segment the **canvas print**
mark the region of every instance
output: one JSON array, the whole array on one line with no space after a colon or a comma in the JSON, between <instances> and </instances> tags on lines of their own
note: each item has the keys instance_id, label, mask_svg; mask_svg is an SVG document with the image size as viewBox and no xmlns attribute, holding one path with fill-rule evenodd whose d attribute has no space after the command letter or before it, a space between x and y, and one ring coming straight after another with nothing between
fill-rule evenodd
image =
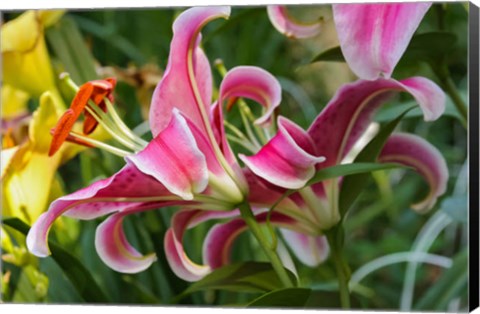
<instances>
[{"instance_id":1,"label":"canvas print","mask_svg":"<svg viewBox=\"0 0 480 314\"><path fill-rule=\"evenodd\" d=\"M469 307L468 160L468 20L473 7L467 2L415 2L399 3L179 7L120 9L4 11L1 29L2 75L1 98L2 167L1 294L2 303L141 305L165 307L200 307L298 309L338 309L449 312L468 311Z\"/></svg>"}]
</instances>

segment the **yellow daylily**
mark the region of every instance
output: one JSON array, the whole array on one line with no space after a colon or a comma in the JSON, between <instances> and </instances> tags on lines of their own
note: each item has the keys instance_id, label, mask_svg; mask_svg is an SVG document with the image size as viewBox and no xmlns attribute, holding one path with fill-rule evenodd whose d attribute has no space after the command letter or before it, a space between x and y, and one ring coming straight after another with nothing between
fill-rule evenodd
<instances>
[{"instance_id":1,"label":"yellow daylily","mask_svg":"<svg viewBox=\"0 0 480 314\"><path fill-rule=\"evenodd\" d=\"M55 174L58 167L84 149L86 147L68 143L62 146L59 152L53 156L48 156L51 140L50 130L55 126L61 114L57 109L59 104L55 104L56 99L51 92L45 92L40 98L40 105L33 115L28 127L28 139L21 144L1 150L2 166L1 172L3 195L3 215L17 217L30 224L45 210L51 193L61 194L58 182L55 182ZM104 129L100 127L92 134L93 138L101 139L106 137ZM80 132L81 127L80 123L74 127Z\"/></svg>"},{"instance_id":2,"label":"yellow daylily","mask_svg":"<svg viewBox=\"0 0 480 314\"><path fill-rule=\"evenodd\" d=\"M45 41L44 34L44 27L46 22L49 25L57 20L63 13L63 11L26 11L18 17L2 25L0 35L2 59L3 59L3 78L5 83L13 86L26 92L34 97L39 97L44 91L51 90L56 90L55 82Z\"/></svg>"},{"instance_id":3,"label":"yellow daylily","mask_svg":"<svg viewBox=\"0 0 480 314\"><path fill-rule=\"evenodd\" d=\"M1 88L1 115L2 119L11 119L28 112L27 103L30 97L27 93L8 84L4 84Z\"/></svg>"},{"instance_id":4,"label":"yellow daylily","mask_svg":"<svg viewBox=\"0 0 480 314\"><path fill-rule=\"evenodd\" d=\"M28 129L28 139L22 144L3 150L1 155L3 160L2 171L2 182L4 202L3 207L3 214L6 216L13 216L21 219L28 223L33 222L45 209L54 175L62 159L61 153L59 156L48 157L48 151L51 138L49 130L54 127L59 116L55 107L53 99L50 92L46 92L41 98L39 107L34 113Z\"/></svg>"}]
</instances>

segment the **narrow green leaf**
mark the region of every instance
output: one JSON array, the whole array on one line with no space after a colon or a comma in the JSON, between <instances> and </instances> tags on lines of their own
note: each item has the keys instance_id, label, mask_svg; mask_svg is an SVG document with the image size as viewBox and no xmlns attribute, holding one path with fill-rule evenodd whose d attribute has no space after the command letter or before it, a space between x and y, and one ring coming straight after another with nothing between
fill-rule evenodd
<instances>
[{"instance_id":1,"label":"narrow green leaf","mask_svg":"<svg viewBox=\"0 0 480 314\"><path fill-rule=\"evenodd\" d=\"M394 120L384 126L372 141L359 153L354 162L354 163L365 162L375 162L384 145L388 138L402 119L414 107L410 107ZM345 177L341 187L339 205L340 210L342 218L356 199L364 189L365 183L370 177L370 172L350 175Z\"/></svg>"},{"instance_id":2,"label":"narrow green leaf","mask_svg":"<svg viewBox=\"0 0 480 314\"><path fill-rule=\"evenodd\" d=\"M106 295L101 289L96 282L88 269L87 269L71 254L57 245L49 241L49 245L52 255L52 257L62 269L73 285L77 290L79 294L86 302L93 303L108 303L109 301ZM28 234L30 227L18 218L9 218L1 220L3 224L12 228L26 235Z\"/></svg>"},{"instance_id":3,"label":"narrow green leaf","mask_svg":"<svg viewBox=\"0 0 480 314\"><path fill-rule=\"evenodd\" d=\"M444 311L448 310L448 303L454 298L459 296L468 290L468 250L465 248L455 256L452 267L445 271L441 276L421 298L414 307L418 310L440 311Z\"/></svg>"},{"instance_id":4,"label":"narrow green leaf","mask_svg":"<svg viewBox=\"0 0 480 314\"><path fill-rule=\"evenodd\" d=\"M311 293L311 289L301 288L287 288L273 291L265 294L256 299L247 305L247 307L252 308L264 307L297 308L304 308L306 304L309 299Z\"/></svg>"},{"instance_id":5,"label":"narrow green leaf","mask_svg":"<svg viewBox=\"0 0 480 314\"><path fill-rule=\"evenodd\" d=\"M79 16L75 16L75 20L78 24L80 28L89 33L105 41L110 45L125 54L128 58L132 59L135 63L139 64L143 64L147 61L143 53L133 44L130 41L116 33L110 28L105 26L90 19Z\"/></svg>"},{"instance_id":6,"label":"narrow green leaf","mask_svg":"<svg viewBox=\"0 0 480 314\"><path fill-rule=\"evenodd\" d=\"M338 46L326 50L322 52L316 56L311 60L311 64L312 63L323 61L332 62L345 62L345 59L341 50L340 46Z\"/></svg>"},{"instance_id":7,"label":"narrow green leaf","mask_svg":"<svg viewBox=\"0 0 480 314\"><path fill-rule=\"evenodd\" d=\"M313 178L308 181L307 185L314 184L324 180L338 177L352 175L356 174L369 173L374 171L385 170L396 168L405 168L405 166L399 164L391 163L385 163L383 164L371 162L360 162L357 163L337 165L319 170L316 173Z\"/></svg>"},{"instance_id":8,"label":"narrow green leaf","mask_svg":"<svg viewBox=\"0 0 480 314\"><path fill-rule=\"evenodd\" d=\"M402 62L419 61L426 61L435 62L440 61L442 57L446 55L454 48L457 41L457 37L454 33L446 32L427 32L429 33L418 34L413 37L405 53L402 57Z\"/></svg>"},{"instance_id":9,"label":"narrow green leaf","mask_svg":"<svg viewBox=\"0 0 480 314\"><path fill-rule=\"evenodd\" d=\"M46 35L47 41L49 45L53 51L54 55L60 60L62 67L61 71L65 71L69 73L73 80L79 82L81 79L81 74L79 70L76 66L73 57L70 52L69 46L64 39L59 23L51 27L46 30Z\"/></svg>"},{"instance_id":10,"label":"narrow green leaf","mask_svg":"<svg viewBox=\"0 0 480 314\"><path fill-rule=\"evenodd\" d=\"M55 55L60 61L64 68L63 70L69 73L73 80L79 84L92 80L97 78L93 56L88 49L80 32L74 21L68 17L63 17L57 24L46 31L47 40Z\"/></svg>"},{"instance_id":11,"label":"narrow green leaf","mask_svg":"<svg viewBox=\"0 0 480 314\"><path fill-rule=\"evenodd\" d=\"M245 292L256 293L269 291L283 287L282 283L276 274L270 263L260 262L244 262L228 265L215 270L201 280L196 282L191 285L174 300L177 301L187 295L197 291L208 290L215 290L219 289L237 292ZM293 282L295 278L291 272L287 271Z\"/></svg>"},{"instance_id":12,"label":"narrow green leaf","mask_svg":"<svg viewBox=\"0 0 480 314\"><path fill-rule=\"evenodd\" d=\"M93 56L88 49L84 41L84 39L79 30L73 19L68 17L64 17L61 22L60 27L63 37L67 44L69 48L69 50L75 61L75 65L77 70L81 75L81 83L88 81L93 80L97 78Z\"/></svg>"}]
</instances>

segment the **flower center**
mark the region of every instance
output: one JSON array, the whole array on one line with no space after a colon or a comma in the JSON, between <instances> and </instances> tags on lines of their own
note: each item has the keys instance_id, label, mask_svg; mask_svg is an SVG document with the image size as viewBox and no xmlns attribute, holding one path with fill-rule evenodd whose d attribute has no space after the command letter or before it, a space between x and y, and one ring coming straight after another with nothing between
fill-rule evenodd
<instances>
[{"instance_id":1,"label":"flower center","mask_svg":"<svg viewBox=\"0 0 480 314\"><path fill-rule=\"evenodd\" d=\"M102 80L97 80L88 82L79 87L72 81L68 74L64 73L61 77L62 82L76 93L70 107L62 116L52 130L52 134L53 138L51 144L49 154L51 156L57 152L65 141L66 141L89 147L97 147L123 157L141 150L148 144L125 125L114 108L112 102L114 101L113 90L117 81L113 78L109 78ZM96 140L88 136L95 130L98 125L101 125L105 131L109 133L113 139L123 147L121 148ZM72 131L75 123L83 112L84 116L83 127L83 134L78 132Z\"/></svg>"}]
</instances>

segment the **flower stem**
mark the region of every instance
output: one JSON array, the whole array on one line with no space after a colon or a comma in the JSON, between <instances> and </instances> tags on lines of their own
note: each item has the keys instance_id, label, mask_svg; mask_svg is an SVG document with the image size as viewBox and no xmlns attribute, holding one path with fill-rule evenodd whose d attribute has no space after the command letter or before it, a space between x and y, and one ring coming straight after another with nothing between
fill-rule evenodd
<instances>
[{"instance_id":1,"label":"flower stem","mask_svg":"<svg viewBox=\"0 0 480 314\"><path fill-rule=\"evenodd\" d=\"M273 250L267 239L265 237L256 220L248 203L245 202L239 205L239 207L242 217L249 228L252 232L255 237L266 254L270 261L279 278L285 287L292 287L294 286L291 280L275 250Z\"/></svg>"},{"instance_id":2,"label":"flower stem","mask_svg":"<svg viewBox=\"0 0 480 314\"><path fill-rule=\"evenodd\" d=\"M459 94L454 83L453 82L450 76L448 76L443 80L443 86L445 90L452 100L456 108L463 118L462 123L463 123L465 127L468 120L468 118L467 107L463 100Z\"/></svg>"},{"instance_id":3,"label":"flower stem","mask_svg":"<svg viewBox=\"0 0 480 314\"><path fill-rule=\"evenodd\" d=\"M451 77L450 72L447 66L444 64L438 67L434 65L430 65L439 79L442 87L449 96L454 104L462 119L461 120L463 126L467 128L468 116L467 106L460 95Z\"/></svg>"},{"instance_id":4,"label":"flower stem","mask_svg":"<svg viewBox=\"0 0 480 314\"><path fill-rule=\"evenodd\" d=\"M350 309L350 299L349 282L351 275L349 267L347 263L344 259L342 252L343 242L338 235L344 235L339 232L343 232L343 229L338 229L338 226L331 231L326 233L327 239L329 243L331 251L331 256L337 272L341 306L344 309Z\"/></svg>"}]
</instances>

